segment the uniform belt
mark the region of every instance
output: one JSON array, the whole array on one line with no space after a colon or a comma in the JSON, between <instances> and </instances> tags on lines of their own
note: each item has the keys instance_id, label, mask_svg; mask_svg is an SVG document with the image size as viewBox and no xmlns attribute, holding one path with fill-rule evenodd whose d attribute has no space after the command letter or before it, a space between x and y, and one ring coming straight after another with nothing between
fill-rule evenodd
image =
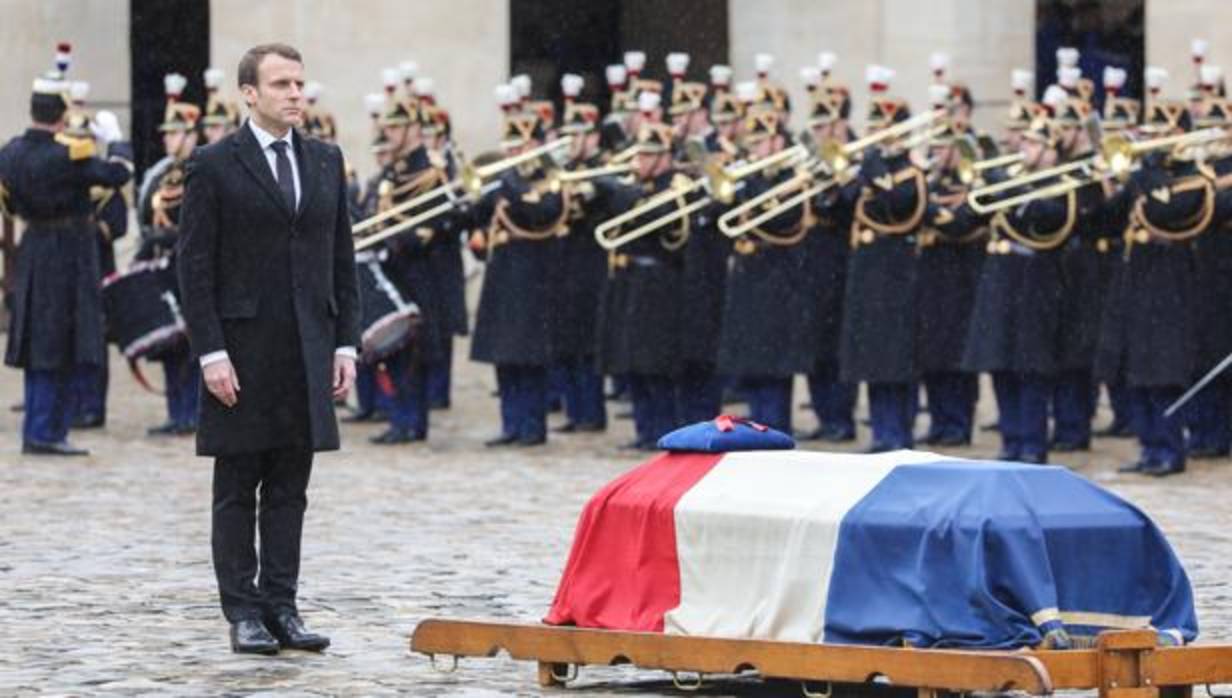
<instances>
[{"instance_id":1,"label":"uniform belt","mask_svg":"<svg viewBox=\"0 0 1232 698\"><path fill-rule=\"evenodd\" d=\"M987 254L992 255L1001 255L1016 254L1022 256L1032 257L1037 253L1030 248L1017 242L1003 238L998 240L990 240L987 245L986 250Z\"/></svg>"},{"instance_id":2,"label":"uniform belt","mask_svg":"<svg viewBox=\"0 0 1232 698\"><path fill-rule=\"evenodd\" d=\"M656 257L649 255L633 255L618 253L609 256L609 269L613 271L625 269L632 267L650 268L663 264L662 260Z\"/></svg>"}]
</instances>

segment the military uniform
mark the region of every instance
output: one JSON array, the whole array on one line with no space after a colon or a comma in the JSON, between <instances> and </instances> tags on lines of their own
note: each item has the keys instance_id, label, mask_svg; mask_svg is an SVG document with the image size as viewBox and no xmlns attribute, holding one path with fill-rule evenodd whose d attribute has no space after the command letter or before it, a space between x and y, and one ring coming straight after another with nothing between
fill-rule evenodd
<instances>
[{"instance_id":1,"label":"military uniform","mask_svg":"<svg viewBox=\"0 0 1232 698\"><path fill-rule=\"evenodd\" d=\"M476 208L475 221L483 230L482 254L487 261L477 313L471 359L495 365L500 399L502 431L489 445L538 445L546 440L548 368L552 361L553 314L552 279L557 257L557 239L567 231L571 191L552 188L540 163L534 160L501 173L497 189L483 198ZM504 145L534 147L545 135L536 115L523 114L507 117Z\"/></svg>"},{"instance_id":2,"label":"military uniform","mask_svg":"<svg viewBox=\"0 0 1232 698\"><path fill-rule=\"evenodd\" d=\"M676 412L676 381L680 368L680 347L681 289L683 278L683 252L694 222L685 218L625 244L609 253L609 275L601 305L598 340L600 365L607 373L628 375L636 433L635 448L652 449L659 438L679 425ZM613 194L611 212L623 212L636 205L639 199L647 199L675 187L687 186L688 178L670 168L635 187L627 187ZM646 123L638 133L638 144L646 152L670 154L672 135L670 129L662 124ZM691 198L683 193L625 224L628 231L655 220L688 204Z\"/></svg>"},{"instance_id":3,"label":"military uniform","mask_svg":"<svg viewBox=\"0 0 1232 698\"><path fill-rule=\"evenodd\" d=\"M95 224L91 220L91 186L118 187L128 180L132 172L126 163L98 159L92 142L58 136L49 128L33 127L0 149L0 193L6 209L27 223L16 257L12 315L5 360L8 365L24 369L25 393L24 450L38 452L81 453L67 445L68 416L66 410L74 367L101 364L104 358L99 258ZM31 111L58 122L66 106L63 83L59 75L35 80Z\"/></svg>"}]
</instances>

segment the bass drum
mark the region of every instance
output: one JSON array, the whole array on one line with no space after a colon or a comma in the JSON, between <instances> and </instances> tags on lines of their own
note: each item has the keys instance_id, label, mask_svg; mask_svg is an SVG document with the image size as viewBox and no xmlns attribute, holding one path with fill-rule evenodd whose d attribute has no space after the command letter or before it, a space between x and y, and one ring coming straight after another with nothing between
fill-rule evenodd
<instances>
[{"instance_id":1,"label":"bass drum","mask_svg":"<svg viewBox=\"0 0 1232 698\"><path fill-rule=\"evenodd\" d=\"M394 283L386 273L384 265L386 254L382 251L364 251L356 254L356 258L362 311L361 358L368 363L374 363L391 355L409 344L413 339L420 321L420 311L416 303L407 299L405 292Z\"/></svg>"},{"instance_id":2,"label":"bass drum","mask_svg":"<svg viewBox=\"0 0 1232 698\"><path fill-rule=\"evenodd\" d=\"M159 260L135 263L127 271L110 275L102 282L102 294L109 339L117 345L125 357L131 361L141 358L156 359L166 352L179 347L187 341L186 329L178 301L176 275L167 258Z\"/></svg>"}]
</instances>

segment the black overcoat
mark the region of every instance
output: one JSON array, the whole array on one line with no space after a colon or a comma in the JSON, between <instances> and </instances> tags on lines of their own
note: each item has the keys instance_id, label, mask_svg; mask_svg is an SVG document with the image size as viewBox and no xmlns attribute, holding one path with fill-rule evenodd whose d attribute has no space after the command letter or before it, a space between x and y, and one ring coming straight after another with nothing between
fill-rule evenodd
<instances>
[{"instance_id":1,"label":"black overcoat","mask_svg":"<svg viewBox=\"0 0 1232 698\"><path fill-rule=\"evenodd\" d=\"M0 179L9 209L28 223L17 251L12 292L12 314L5 357L6 364L27 369L50 370L68 369L75 365L101 365L105 358L97 223L92 219L91 186L118 187L131 177L130 165L117 156L106 161L70 147L47 131L30 129L0 149ZM113 145L113 157L119 149Z\"/></svg>"},{"instance_id":2,"label":"black overcoat","mask_svg":"<svg viewBox=\"0 0 1232 698\"><path fill-rule=\"evenodd\" d=\"M197 442L199 455L230 455L282 448L338 449L339 441L332 394L332 370L336 348L359 346L359 304L343 159L338 147L293 133L301 187L298 209L290 212L255 136L247 124L219 142L197 150L190 161L181 220L181 245L178 266L184 313L194 354L202 355L225 349L235 368L241 388L237 405L228 409L203 388Z\"/></svg>"}]
</instances>

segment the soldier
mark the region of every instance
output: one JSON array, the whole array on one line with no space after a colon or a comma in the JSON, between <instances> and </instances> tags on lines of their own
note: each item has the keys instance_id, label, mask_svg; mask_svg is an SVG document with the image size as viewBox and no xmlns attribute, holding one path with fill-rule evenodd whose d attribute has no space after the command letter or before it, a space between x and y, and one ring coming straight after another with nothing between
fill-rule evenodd
<instances>
[{"instance_id":1,"label":"soldier","mask_svg":"<svg viewBox=\"0 0 1232 698\"><path fill-rule=\"evenodd\" d=\"M963 358L963 366L971 371L992 373L993 386L997 397L1002 448L997 458L1031 463L1046 463L1048 447L1048 404L1057 367L1061 296L1059 249L1072 232L1077 221L1077 194L1073 190L1064 195L1035 199L1022 206L995 212ZM1033 171L1056 164L1059 134L1050 118L1039 115L1019 137L1024 166ZM1060 102L1068 100L1062 91Z\"/></svg>"},{"instance_id":2,"label":"soldier","mask_svg":"<svg viewBox=\"0 0 1232 698\"><path fill-rule=\"evenodd\" d=\"M564 379L564 408L566 423L555 430L564 433L603 431L606 427L607 417L603 391L603 381L596 362L596 325L600 299L606 276L606 254L595 242L593 232L599 213L606 205L601 195L605 189L593 182L581 182L574 187L570 197L569 232L560 241L556 314L552 346L554 362ZM565 74L560 81L565 102L561 132L571 137L568 170L587 170L603 166L598 124L599 110L595 105L578 101L585 83L580 75Z\"/></svg>"},{"instance_id":3,"label":"soldier","mask_svg":"<svg viewBox=\"0 0 1232 698\"><path fill-rule=\"evenodd\" d=\"M1074 232L1060 249L1062 303L1059 320L1060 344L1053 399L1054 430L1050 448L1060 453L1089 449L1098 386L1092 376L1101 312L1100 303L1099 250L1102 192L1100 187L1085 187L1078 194L1079 213ZM1094 156L1097 144L1093 142L1092 131L1098 132L1098 118L1086 97L1081 96L1081 68L1062 68L1059 76L1072 86L1066 89L1070 96L1056 112L1054 120L1058 128L1058 157L1060 162L1087 160Z\"/></svg>"},{"instance_id":4,"label":"soldier","mask_svg":"<svg viewBox=\"0 0 1232 698\"><path fill-rule=\"evenodd\" d=\"M1121 469L1160 477L1185 471L1186 459L1183 425L1180 416L1163 417L1164 410L1177 399L1195 374L1199 332L1196 310L1198 276L1194 274L1194 245L1199 236L1224 224L1232 210L1232 198L1226 190L1217 191L1209 172L1192 158L1193 153L1177 149L1148 152L1126 186L1107 204L1113 213L1129 216L1125 232L1124 270L1106 313L1097 366L1102 378L1122 377L1137 396L1140 413L1136 426L1140 443L1139 459ZM1148 101L1142 131L1153 136L1168 136L1189 130L1192 120L1184 102L1165 100L1155 96ZM1148 85L1157 96L1163 72L1148 67Z\"/></svg>"},{"instance_id":5,"label":"soldier","mask_svg":"<svg viewBox=\"0 0 1232 698\"><path fill-rule=\"evenodd\" d=\"M679 368L681 297L683 254L693 221L678 217L609 252L609 276L601 306L599 346L600 364L607 373L628 375L636 436L626 447L653 451L659 438L677 426L675 381ZM671 188L688 186L691 180L674 169L672 157L673 129L667 125L645 120L638 132L634 165L639 184L613 194L611 212L629 211L640 199L644 201ZM661 205L644 210L620 228L628 233L679 210L690 198L682 194Z\"/></svg>"},{"instance_id":6,"label":"soldier","mask_svg":"<svg viewBox=\"0 0 1232 698\"><path fill-rule=\"evenodd\" d=\"M157 189L159 181L166 170L173 164L187 159L197 145L199 132L196 127L200 114L199 109L185 103L185 107L191 107L195 112L191 127L186 127L184 120L164 121L159 128L164 148L164 157L146 171L138 191L137 203L138 222L142 226L141 231L144 236L153 219L152 198ZM187 80L183 75L172 73L164 76L164 86L168 105L167 109L171 111L173 105L178 104L183 91L187 84Z\"/></svg>"},{"instance_id":7,"label":"soldier","mask_svg":"<svg viewBox=\"0 0 1232 698\"><path fill-rule=\"evenodd\" d=\"M5 364L24 369L25 413L23 428L23 453L85 456L86 452L67 443L68 416L66 411L74 369L82 365L101 365L104 358L98 248L91 215L90 187L121 187L131 176L131 165L118 159L105 161L97 157L94 142L61 134L68 105L67 88L60 71L34 80L30 106L32 125L0 150L0 207L25 221L26 227L17 255L12 322L9 329ZM119 129L105 122L95 129L98 139L109 145L120 140Z\"/></svg>"},{"instance_id":8,"label":"soldier","mask_svg":"<svg viewBox=\"0 0 1232 698\"><path fill-rule=\"evenodd\" d=\"M919 235L918 289L919 307L919 364L927 397L930 420L929 430L921 440L925 444L953 447L970 444L978 390L978 374L963 369L962 356L978 282L987 231L977 217L962 208L970 186L960 178L959 168L959 142L965 142L970 152L979 152L974 137L965 131L965 122L950 118L930 143L929 195L931 204L946 211L934 217L931 225ZM952 110L953 89L948 84L932 84L929 89L933 108Z\"/></svg>"},{"instance_id":9,"label":"soldier","mask_svg":"<svg viewBox=\"0 0 1232 698\"><path fill-rule=\"evenodd\" d=\"M552 187L542 158L535 158L508 168L500 175L499 186L481 200L474 210L477 229L471 240L471 248L487 261L477 314L471 360L495 364L500 401L502 433L484 444L488 446L537 446L546 442L548 372L551 356L553 300L551 296L557 237L567 231L571 190ZM546 138L543 123L536 112L506 115L502 145L509 158L540 147Z\"/></svg>"},{"instance_id":10,"label":"soldier","mask_svg":"<svg viewBox=\"0 0 1232 698\"><path fill-rule=\"evenodd\" d=\"M1232 352L1232 329L1226 321L1224 313L1232 304L1232 276L1227 272L1232 265L1232 230L1226 224L1213 227L1193 242L1194 249L1197 299L1194 306L1199 311L1196 365L1200 372L1206 371ZM1232 380L1224 373L1195 395L1189 408L1187 451L1190 458L1200 459L1226 457L1232 449ZM1232 123L1232 105L1213 86L1219 67L1203 65L1204 98L1194 111L1194 128L1228 128ZM1226 152L1214 152L1208 159L1210 174L1222 181L1232 170L1232 157Z\"/></svg>"},{"instance_id":11,"label":"soldier","mask_svg":"<svg viewBox=\"0 0 1232 698\"><path fill-rule=\"evenodd\" d=\"M165 260L174 268L179 237L179 221L186 169L184 160L178 158L162 171L150 200L150 217L142 224L142 244L135 257L139 261ZM201 375L199 362L192 356L189 345L185 342L155 358L163 364L167 413L167 421L146 430L149 436L176 436L196 433ZM160 131L175 134L195 132L200 114L197 106L169 98ZM215 105L215 116L220 117L226 112ZM229 127L224 122L216 122L215 127L225 130Z\"/></svg>"},{"instance_id":12,"label":"soldier","mask_svg":"<svg viewBox=\"0 0 1232 698\"><path fill-rule=\"evenodd\" d=\"M206 104L201 120L203 138L206 144L211 144L219 141L227 135L235 131L240 125L239 111L234 103L224 99L219 93L226 74L220 69L211 67L204 70L203 77L207 92Z\"/></svg>"},{"instance_id":13,"label":"soldier","mask_svg":"<svg viewBox=\"0 0 1232 698\"><path fill-rule=\"evenodd\" d=\"M801 435L805 439L817 439L833 442L847 442L855 439L854 411L857 395L857 384L839 381L839 349L852 220L852 207L838 195L838 187L834 187L820 197L817 207L816 226L805 239L806 253L802 259L805 282L811 289L817 320L816 335L811 341L815 356L807 378L811 406L819 423L815 430ZM823 53L820 58L820 81L812 96L812 104L808 122L809 133L815 143L831 142L839 145L855 140L849 126L851 102L847 87L828 81L828 74L835 61L834 53Z\"/></svg>"},{"instance_id":14,"label":"soldier","mask_svg":"<svg viewBox=\"0 0 1232 698\"><path fill-rule=\"evenodd\" d=\"M722 411L722 382L716 371L730 243L714 226L720 208L717 203L696 216L697 229L690 235L683 252L684 258L680 339L680 371L677 384L677 409L680 422L686 424L712 419ZM706 105L706 86L683 79L688 63L688 54L677 53L668 55L669 67L672 71L669 111L677 144L677 160L699 177L706 167L721 166L735 159L737 150L734 144L721 138L709 121Z\"/></svg>"},{"instance_id":15,"label":"soldier","mask_svg":"<svg viewBox=\"0 0 1232 698\"><path fill-rule=\"evenodd\" d=\"M116 272L114 242L128 232L128 204L121 188L96 186L91 188L92 217L96 227L101 279ZM86 364L79 367L74 378L72 407L70 411L71 427L75 429L99 428L105 425L107 396L109 384L109 366L104 343L104 360L97 366ZM89 83L73 82L70 89L73 105L68 114L64 134L70 137L98 141L94 129L115 134L121 132L115 115L108 111L102 111L92 117L84 105L89 92ZM131 156L127 145L117 141L112 146L112 153L131 163Z\"/></svg>"},{"instance_id":16,"label":"soldier","mask_svg":"<svg viewBox=\"0 0 1232 698\"><path fill-rule=\"evenodd\" d=\"M800 258L806 252L802 243L813 225L813 202L807 199L796 206L782 207L775 196L767 205L785 210L742 235L734 242L731 268L727 281L718 364L721 374L737 379L748 401L750 419L791 434L792 388L795 373L807 373L813 365L816 309L811 306ZM780 119L781 112L771 103L757 104L746 118L743 140L752 162L775 155L787 147L790 137ZM737 198L753 198L796 177L806 186L802 174L787 166L773 166L751 175ZM741 217L740 225L746 225L752 214Z\"/></svg>"},{"instance_id":17,"label":"soldier","mask_svg":"<svg viewBox=\"0 0 1232 698\"><path fill-rule=\"evenodd\" d=\"M443 361L448 350L449 314L431 263L432 249L461 230L461 217L452 212L433 219L387 242L391 254L390 265L421 311L422 319L417 336L411 346L385 359L383 363L393 387L389 408L390 428L371 439L374 444L396 444L427 439L429 419L426 375L432 364ZM453 179L447 162L427 149L423 139L425 114L418 103L407 98L393 97L387 104L380 122L391 149L390 164L384 168L378 190L377 213L443 184ZM390 225L415 215L434 202L422 207L391 218Z\"/></svg>"},{"instance_id":18,"label":"soldier","mask_svg":"<svg viewBox=\"0 0 1232 698\"><path fill-rule=\"evenodd\" d=\"M895 138L866 152L855 179L844 188L843 194L854 206L850 261L846 283L840 351L841 381L867 383L872 432L871 453L912 447L912 426L917 403L916 326L916 237L925 221L928 189L924 173L912 163L901 139ZM894 71L880 66L870 66L867 73L872 93L868 127L871 133L909 118L907 103L886 93Z\"/></svg>"}]
</instances>

